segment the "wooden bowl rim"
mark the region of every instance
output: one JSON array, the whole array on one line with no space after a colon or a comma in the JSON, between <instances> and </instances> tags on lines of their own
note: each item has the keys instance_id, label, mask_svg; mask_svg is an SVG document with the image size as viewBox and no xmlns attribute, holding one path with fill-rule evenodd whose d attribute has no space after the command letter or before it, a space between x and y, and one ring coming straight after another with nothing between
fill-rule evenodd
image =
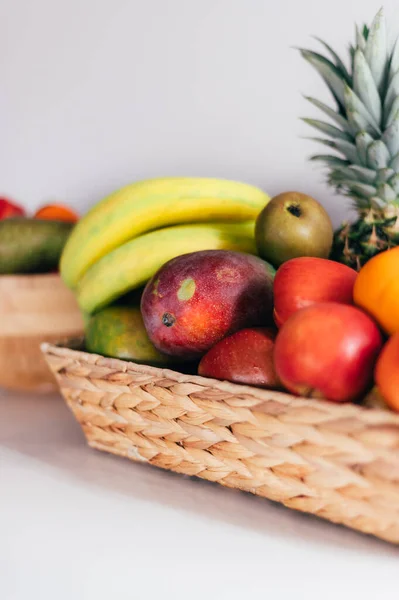
<instances>
[{"instance_id":1,"label":"wooden bowl rim","mask_svg":"<svg viewBox=\"0 0 399 600\"><path fill-rule=\"evenodd\" d=\"M8 274L7 275L3 274L0 275L0 281L20 281L25 280L25 281L34 279L38 280L43 279L49 280L54 279L61 279L59 273L38 273L30 274Z\"/></svg>"}]
</instances>

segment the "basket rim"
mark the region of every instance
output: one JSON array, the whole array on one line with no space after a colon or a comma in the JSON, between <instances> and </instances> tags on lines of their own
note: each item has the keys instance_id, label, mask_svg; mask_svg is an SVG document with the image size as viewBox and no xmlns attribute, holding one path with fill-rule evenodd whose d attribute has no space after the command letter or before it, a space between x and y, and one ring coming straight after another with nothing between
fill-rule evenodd
<instances>
[{"instance_id":1,"label":"basket rim","mask_svg":"<svg viewBox=\"0 0 399 600\"><path fill-rule=\"evenodd\" d=\"M309 407L327 411L331 414L336 413L337 419L356 416L372 424L399 426L399 413L387 409L353 403L337 403L325 400L293 395L286 392L273 390L195 375L189 374L184 374L172 369L139 363L133 361L108 357L83 350L82 345L85 337L81 337L64 339L54 343L45 342L40 345L41 350L44 355L51 354L65 359L86 360L90 357L89 362L95 365L127 373L132 372L150 375L158 374L160 378L171 379L181 384L185 383L209 387L224 393L228 392L234 395L252 396L262 402L269 401L274 398L287 405L294 405L299 408Z\"/></svg>"}]
</instances>

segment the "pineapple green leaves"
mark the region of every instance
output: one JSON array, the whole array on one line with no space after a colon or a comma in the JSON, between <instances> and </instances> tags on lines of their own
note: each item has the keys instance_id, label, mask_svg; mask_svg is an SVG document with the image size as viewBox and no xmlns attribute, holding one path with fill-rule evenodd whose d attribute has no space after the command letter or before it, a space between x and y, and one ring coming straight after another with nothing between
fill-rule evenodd
<instances>
[{"instance_id":1,"label":"pineapple green leaves","mask_svg":"<svg viewBox=\"0 0 399 600\"><path fill-rule=\"evenodd\" d=\"M330 46L317 38L327 52L327 56L305 49L300 50L303 58L315 68L328 87L335 101L336 107L331 107L317 99L305 95L307 100L327 117L327 121L306 117L302 120L323 135L313 139L333 151L325 154L316 154L311 160L323 163L328 171L327 181L340 192L352 198L360 218L351 226L346 225L337 232L334 242L333 257L357 268L377 252L399 243L399 38L389 52L387 43L384 14L381 8L370 27L356 28L354 45L350 45L349 68Z\"/></svg>"},{"instance_id":2,"label":"pineapple green leaves","mask_svg":"<svg viewBox=\"0 0 399 600\"><path fill-rule=\"evenodd\" d=\"M362 49L360 50L364 51L366 46L366 41L365 37L363 33L358 27L356 24L356 47ZM354 55L354 49L352 46L352 50L351 54Z\"/></svg>"},{"instance_id":3,"label":"pineapple green leaves","mask_svg":"<svg viewBox=\"0 0 399 600\"><path fill-rule=\"evenodd\" d=\"M301 50L302 55L320 74L329 88L337 103L341 111L343 109L344 101L344 88L345 78L344 73L337 68L333 63L318 53L308 50Z\"/></svg>"},{"instance_id":4,"label":"pineapple green leaves","mask_svg":"<svg viewBox=\"0 0 399 600\"><path fill-rule=\"evenodd\" d=\"M315 36L315 39L321 44L322 44L329 53L333 59L336 67L342 74L346 82L349 84L351 83L351 77L344 63L333 49L326 42L319 38Z\"/></svg>"},{"instance_id":5,"label":"pineapple green leaves","mask_svg":"<svg viewBox=\"0 0 399 600\"><path fill-rule=\"evenodd\" d=\"M380 140L375 140L368 146L367 153L367 162L369 166L377 171L380 169L386 168L389 164L390 160L390 156L389 151L385 144Z\"/></svg>"},{"instance_id":6,"label":"pineapple green leaves","mask_svg":"<svg viewBox=\"0 0 399 600\"><path fill-rule=\"evenodd\" d=\"M370 28L356 29L356 40L353 49L352 71L350 72L334 50L325 42L318 40L328 52L328 58L310 50L301 49L301 54L320 74L330 90L337 104L336 110L313 97L305 97L308 101L324 113L335 124L312 118L303 118L305 122L322 133L325 137L313 139L336 150L338 157L354 165L365 169L356 171L358 178L357 183L368 186L374 182L377 190L380 183L378 173L382 169L391 168L394 176L397 171L399 148L399 38L389 57L388 54L384 16L382 8L376 16ZM317 155L312 159L322 161L331 172L343 166L331 161L331 155ZM342 184L339 170L336 174L330 173L329 180L333 183L340 179L339 189L350 195L355 186ZM384 198L393 196L384 189ZM365 194L368 198L370 190L365 188ZM389 186L389 181L384 181L385 186Z\"/></svg>"},{"instance_id":7,"label":"pineapple green leaves","mask_svg":"<svg viewBox=\"0 0 399 600\"><path fill-rule=\"evenodd\" d=\"M391 169L396 173L398 174L399 172L399 154L398 154L391 160L390 165Z\"/></svg>"},{"instance_id":8,"label":"pineapple green leaves","mask_svg":"<svg viewBox=\"0 0 399 600\"><path fill-rule=\"evenodd\" d=\"M367 160L368 147L373 143L373 138L368 132L364 131L360 131L356 137L356 145L359 157L360 163L363 165L368 166L368 158Z\"/></svg>"},{"instance_id":9,"label":"pineapple green leaves","mask_svg":"<svg viewBox=\"0 0 399 600\"><path fill-rule=\"evenodd\" d=\"M381 130L377 121L363 103L360 99L350 87L346 85L344 92L346 115L347 119L351 125L354 136L358 132L366 131L375 137L381 136Z\"/></svg>"},{"instance_id":10,"label":"pineapple green leaves","mask_svg":"<svg viewBox=\"0 0 399 600\"><path fill-rule=\"evenodd\" d=\"M370 29L367 36L367 40L364 48L359 50L364 53L365 62L369 66L373 81L375 84L379 93L383 93L384 89L384 85L387 73L387 44L385 26L385 21L382 8L375 18Z\"/></svg>"},{"instance_id":11,"label":"pineapple green leaves","mask_svg":"<svg viewBox=\"0 0 399 600\"><path fill-rule=\"evenodd\" d=\"M390 122L381 138L381 140L389 151L390 157L394 157L399 151L399 108L394 117Z\"/></svg>"},{"instance_id":12,"label":"pineapple green leaves","mask_svg":"<svg viewBox=\"0 0 399 600\"><path fill-rule=\"evenodd\" d=\"M393 113L396 107L394 109L394 104L398 97L399 91L399 71L397 71L392 77L389 84L385 97L384 102L384 111L387 116L387 122L393 117Z\"/></svg>"},{"instance_id":13,"label":"pineapple green leaves","mask_svg":"<svg viewBox=\"0 0 399 600\"><path fill-rule=\"evenodd\" d=\"M345 118L336 112L331 108L322 102L314 98L305 95L305 99L307 100L322 111L329 117L337 123L343 131L348 133L353 134L353 131L348 122Z\"/></svg>"},{"instance_id":14,"label":"pineapple green leaves","mask_svg":"<svg viewBox=\"0 0 399 600\"><path fill-rule=\"evenodd\" d=\"M368 111L375 120L377 124L381 122L381 112L382 114L381 99L370 68L362 51L359 48L355 50L354 61L353 84L353 89L356 96L361 100Z\"/></svg>"},{"instance_id":15,"label":"pineapple green leaves","mask_svg":"<svg viewBox=\"0 0 399 600\"><path fill-rule=\"evenodd\" d=\"M390 82L399 69L399 38L398 38L395 43L389 63L389 72L388 81Z\"/></svg>"},{"instance_id":16,"label":"pineapple green leaves","mask_svg":"<svg viewBox=\"0 0 399 600\"><path fill-rule=\"evenodd\" d=\"M332 138L350 141L352 140L351 135L334 126L319 120L307 118L303 118L302 120L311 126L323 133Z\"/></svg>"}]
</instances>

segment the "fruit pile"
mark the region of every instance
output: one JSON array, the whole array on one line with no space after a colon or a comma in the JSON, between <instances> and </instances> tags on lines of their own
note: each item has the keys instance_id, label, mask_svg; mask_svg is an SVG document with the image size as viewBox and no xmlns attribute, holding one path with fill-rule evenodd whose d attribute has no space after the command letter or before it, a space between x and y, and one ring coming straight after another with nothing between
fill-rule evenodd
<instances>
[{"instance_id":1,"label":"fruit pile","mask_svg":"<svg viewBox=\"0 0 399 600\"><path fill-rule=\"evenodd\" d=\"M62 205L51 204L41 207L32 217L28 217L24 208L6 198L0 198L0 274L15 274L52 272L58 268L59 260L67 239L78 217L71 209Z\"/></svg>"},{"instance_id":2,"label":"fruit pile","mask_svg":"<svg viewBox=\"0 0 399 600\"><path fill-rule=\"evenodd\" d=\"M313 156L327 166L329 184L353 199L359 217L355 223L342 226L335 234L328 213L314 198L295 192L283 193L271 199L255 186L226 180L195 178L163 178L133 183L105 198L74 226L66 208L46 207L33 219L23 218L21 208L0 202L0 240L0 273L41 270L55 267L63 247L59 270L66 285L73 290L86 321L86 349L105 355L161 365L173 363L206 376L275 389L284 389L293 393L338 402L359 401L372 390L392 408L399 411L399 41L388 51L382 10L370 26L357 31L355 46L350 47L350 69L326 43L322 42L330 58L309 50L301 50L303 56L321 75L336 102L336 110L314 98L307 99L335 123L304 119L325 136L316 139L336 153Z\"/></svg>"},{"instance_id":3,"label":"fruit pile","mask_svg":"<svg viewBox=\"0 0 399 600\"><path fill-rule=\"evenodd\" d=\"M360 272L328 258L333 244L333 228L328 214L315 199L295 192L281 194L271 199L257 188L239 183L210 179L168 178L138 182L116 192L91 209L78 223L65 246L60 265L61 277L74 292L86 318L86 350L99 354L161 366L170 365L187 372L197 371L199 375L339 402L359 401L369 393L375 382L388 405L399 411L399 385L395 386L399 363L399 342L394 335L386 344L386 336L399 330L399 248L381 253L370 261Z\"/></svg>"}]
</instances>

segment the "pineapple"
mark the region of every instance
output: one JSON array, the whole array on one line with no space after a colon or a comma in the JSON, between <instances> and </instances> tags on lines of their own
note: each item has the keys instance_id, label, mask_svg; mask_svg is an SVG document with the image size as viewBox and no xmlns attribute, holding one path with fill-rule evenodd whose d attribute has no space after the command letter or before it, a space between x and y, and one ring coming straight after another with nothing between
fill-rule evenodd
<instances>
[{"instance_id":1,"label":"pineapple","mask_svg":"<svg viewBox=\"0 0 399 600\"><path fill-rule=\"evenodd\" d=\"M334 154L317 154L310 159L324 163L328 170L328 183L340 193L352 199L358 216L354 224L346 223L335 233L332 254L332 258L359 270L364 263L379 252L399 244L399 37L390 53L387 49L384 14L381 8L370 28L356 29L356 44L350 47L350 67L349 71L343 62L330 46L318 39L330 55L331 59L309 50L301 49L301 54L320 74L331 92L336 103L336 111L313 97L306 97L309 102L327 115L335 124L313 119L302 119L324 135L314 139L332 149Z\"/></svg>"}]
</instances>

